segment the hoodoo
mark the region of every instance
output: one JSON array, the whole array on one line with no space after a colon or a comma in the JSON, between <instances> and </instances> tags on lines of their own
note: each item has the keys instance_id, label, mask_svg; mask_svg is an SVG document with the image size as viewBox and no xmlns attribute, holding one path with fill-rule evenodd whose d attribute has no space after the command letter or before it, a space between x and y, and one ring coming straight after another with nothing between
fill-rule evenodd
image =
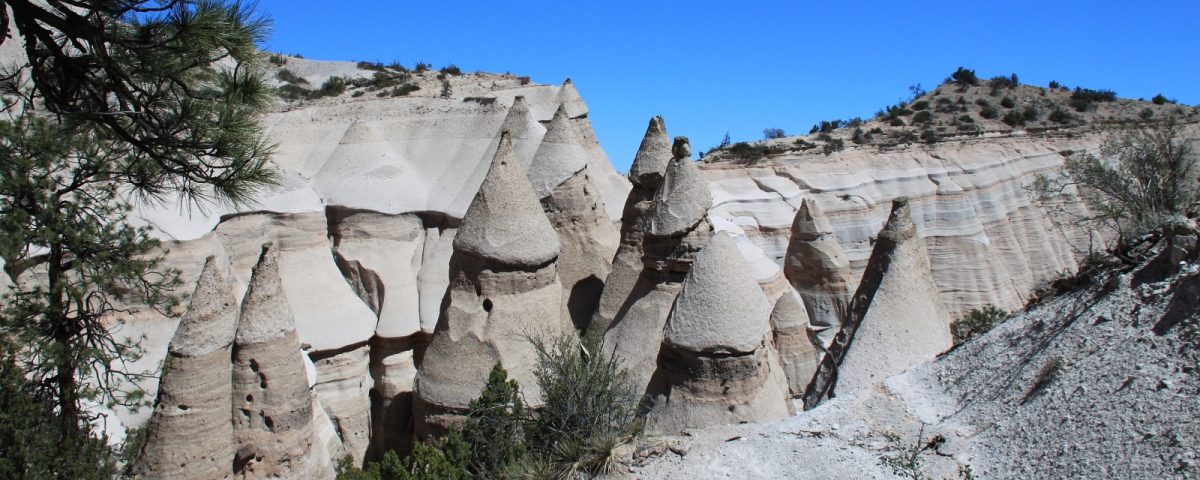
<instances>
[{"instance_id":1,"label":"hoodoo","mask_svg":"<svg viewBox=\"0 0 1200 480\"><path fill-rule=\"evenodd\" d=\"M454 253L450 262L450 284L443 310L415 381L414 415L416 435L420 438L438 436L460 421L471 399L476 398L486 383L489 371L499 360L520 385L525 398L532 405L541 404L540 393L533 372L537 356L530 338L574 332L570 324L561 316L560 303L562 292L555 262L561 252L558 236L543 211L523 171L514 156L509 135L502 134L500 145L484 180L469 208L453 243Z\"/></svg>"},{"instance_id":2,"label":"hoodoo","mask_svg":"<svg viewBox=\"0 0 1200 480\"><path fill-rule=\"evenodd\" d=\"M849 260L834 236L832 227L816 202L809 198L804 198L796 213L792 226L790 239L784 261L784 274L803 301L809 321L814 327L822 330L821 339L828 344L841 326L849 311L853 282Z\"/></svg>"},{"instance_id":3,"label":"hoodoo","mask_svg":"<svg viewBox=\"0 0 1200 480\"><path fill-rule=\"evenodd\" d=\"M785 377L772 346L769 301L750 272L732 239L725 233L719 232L701 249L684 281L664 330L661 348L657 356L657 369L646 393L651 405L647 414L647 426L663 432L675 433L683 429L749 421L755 422L779 420L793 413Z\"/></svg>"},{"instance_id":4,"label":"hoodoo","mask_svg":"<svg viewBox=\"0 0 1200 480\"><path fill-rule=\"evenodd\" d=\"M578 328L585 328L591 319L609 273L610 263L619 243L619 233L607 214L598 190L589 177L587 153L578 140L574 126L568 118L565 107L560 105L553 118L527 174L546 214L558 235L562 250L557 262L558 274L563 289L562 302L563 315Z\"/></svg>"},{"instance_id":5,"label":"hoodoo","mask_svg":"<svg viewBox=\"0 0 1200 480\"><path fill-rule=\"evenodd\" d=\"M661 116L652 118L631 167L629 178L633 186L624 205L619 247L612 261L609 274L588 329L602 335L607 331L615 318L620 315L643 269L643 245L645 228L644 222L655 192L661 183L667 167L671 159L671 143L666 133L663 120Z\"/></svg>"},{"instance_id":6,"label":"hoodoo","mask_svg":"<svg viewBox=\"0 0 1200 480\"><path fill-rule=\"evenodd\" d=\"M317 444L314 425L314 400L296 331L294 316L283 291L279 274L278 256L271 244L266 244L254 269L242 307L234 343L232 385L233 431L238 447L234 465L234 474L246 478L317 478L332 477L326 446Z\"/></svg>"},{"instance_id":7,"label":"hoodoo","mask_svg":"<svg viewBox=\"0 0 1200 480\"><path fill-rule=\"evenodd\" d=\"M801 300L797 293L789 287L776 302L770 318L774 341L781 365L786 375L791 395L797 396L802 394L816 371L820 353L809 339L809 319Z\"/></svg>"},{"instance_id":8,"label":"hoodoo","mask_svg":"<svg viewBox=\"0 0 1200 480\"><path fill-rule=\"evenodd\" d=\"M508 132L512 139L514 154L524 169L528 170L533 159L547 130L535 119L530 111L525 97L517 95L502 124L501 132Z\"/></svg>"},{"instance_id":9,"label":"hoodoo","mask_svg":"<svg viewBox=\"0 0 1200 480\"><path fill-rule=\"evenodd\" d=\"M605 332L605 347L608 353L615 353L629 370L636 387L643 390L656 369L656 359L666 321L695 255L712 235L713 227L706 217L707 210L711 205L711 196L706 183L700 180L698 169L690 158L691 150L686 137L676 137L672 150L673 155L663 179L648 208L642 247L642 268L638 279Z\"/></svg>"},{"instance_id":10,"label":"hoodoo","mask_svg":"<svg viewBox=\"0 0 1200 480\"><path fill-rule=\"evenodd\" d=\"M182 318L168 349L166 373L161 381L155 407L147 429L147 437L134 470L140 478L224 478L231 475L236 448L232 428L230 351L238 322L238 308L225 263L210 255L205 262L188 310Z\"/></svg>"}]
</instances>

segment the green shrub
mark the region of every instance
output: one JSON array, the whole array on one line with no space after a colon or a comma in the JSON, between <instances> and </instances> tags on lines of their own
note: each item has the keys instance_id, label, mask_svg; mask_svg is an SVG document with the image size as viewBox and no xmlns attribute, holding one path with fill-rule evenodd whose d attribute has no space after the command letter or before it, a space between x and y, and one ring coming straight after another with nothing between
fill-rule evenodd
<instances>
[{"instance_id":1,"label":"green shrub","mask_svg":"<svg viewBox=\"0 0 1200 480\"><path fill-rule=\"evenodd\" d=\"M1025 123L1025 119L1023 114L1019 111L1015 110L1011 110L1004 115L1002 119L1003 122L1011 126L1023 126Z\"/></svg>"},{"instance_id":2,"label":"green shrub","mask_svg":"<svg viewBox=\"0 0 1200 480\"><path fill-rule=\"evenodd\" d=\"M353 92L351 96L353 98L357 98L362 96L367 92L363 90L359 90L354 92Z\"/></svg>"},{"instance_id":3,"label":"green shrub","mask_svg":"<svg viewBox=\"0 0 1200 480\"><path fill-rule=\"evenodd\" d=\"M941 140L939 136L935 131L930 129L925 129L921 134L919 138L923 141L929 144L933 144Z\"/></svg>"},{"instance_id":4,"label":"green shrub","mask_svg":"<svg viewBox=\"0 0 1200 480\"><path fill-rule=\"evenodd\" d=\"M1076 99L1087 100L1097 102L1105 102L1114 101L1116 97L1116 93L1110 90L1093 90L1076 87L1075 91L1072 93L1071 98Z\"/></svg>"},{"instance_id":5,"label":"green shrub","mask_svg":"<svg viewBox=\"0 0 1200 480\"><path fill-rule=\"evenodd\" d=\"M1000 105L1005 108L1015 108L1015 102L1011 97L1006 96L1000 101Z\"/></svg>"},{"instance_id":6,"label":"green shrub","mask_svg":"<svg viewBox=\"0 0 1200 480\"><path fill-rule=\"evenodd\" d=\"M420 90L420 87L411 83L407 83L396 87L391 90L389 94L393 97L400 96L406 96L410 93ZM381 92L380 96L383 96L383 92Z\"/></svg>"},{"instance_id":7,"label":"green shrub","mask_svg":"<svg viewBox=\"0 0 1200 480\"><path fill-rule=\"evenodd\" d=\"M881 127L876 127L867 132L869 134L883 134L884 132Z\"/></svg>"},{"instance_id":8,"label":"green shrub","mask_svg":"<svg viewBox=\"0 0 1200 480\"><path fill-rule=\"evenodd\" d=\"M468 448L457 430L452 430L447 436L435 443L417 443L410 454L401 460L395 451L388 451L380 462L371 462L364 471L355 467L353 456L349 455L338 461L335 470L337 480L466 480L475 478L464 466L468 460Z\"/></svg>"},{"instance_id":9,"label":"green shrub","mask_svg":"<svg viewBox=\"0 0 1200 480\"><path fill-rule=\"evenodd\" d=\"M973 123L976 121L969 115L962 115L957 119L961 122L969 123Z\"/></svg>"},{"instance_id":10,"label":"green shrub","mask_svg":"<svg viewBox=\"0 0 1200 480\"><path fill-rule=\"evenodd\" d=\"M952 82L960 85L961 86L973 86L978 84L979 80L974 70L969 70L959 66L958 69L949 76Z\"/></svg>"},{"instance_id":11,"label":"green shrub","mask_svg":"<svg viewBox=\"0 0 1200 480\"><path fill-rule=\"evenodd\" d=\"M461 431L462 439L468 447L470 469L477 474L486 475L491 472L498 472L515 464L526 451L524 432L525 410L516 380L511 380L499 361L489 373L489 379L479 397L469 403L468 414Z\"/></svg>"},{"instance_id":12,"label":"green shrub","mask_svg":"<svg viewBox=\"0 0 1200 480\"><path fill-rule=\"evenodd\" d=\"M807 141L801 138L802 139L797 139L794 143L798 148L799 150L804 151L817 147L817 145L813 143Z\"/></svg>"},{"instance_id":13,"label":"green shrub","mask_svg":"<svg viewBox=\"0 0 1200 480\"><path fill-rule=\"evenodd\" d=\"M1037 120L1039 113L1037 109L1033 106L1028 106L1022 110L1022 114L1025 122L1033 122Z\"/></svg>"},{"instance_id":14,"label":"green shrub","mask_svg":"<svg viewBox=\"0 0 1200 480\"><path fill-rule=\"evenodd\" d=\"M834 138L825 142L823 146L823 153L827 156L833 153L844 150L845 146L843 140L839 138Z\"/></svg>"},{"instance_id":15,"label":"green shrub","mask_svg":"<svg viewBox=\"0 0 1200 480\"><path fill-rule=\"evenodd\" d=\"M911 105L911 109L917 111L927 110L930 106L929 102L924 100L919 101L915 102Z\"/></svg>"},{"instance_id":16,"label":"green shrub","mask_svg":"<svg viewBox=\"0 0 1200 480\"><path fill-rule=\"evenodd\" d=\"M989 85L991 88L991 95L996 95L1003 89L1013 89L1018 85L1015 73L1011 77L997 76L989 80Z\"/></svg>"},{"instance_id":17,"label":"green shrub","mask_svg":"<svg viewBox=\"0 0 1200 480\"><path fill-rule=\"evenodd\" d=\"M982 107L986 107L992 105L986 99L980 98L975 101L975 105L976 104Z\"/></svg>"},{"instance_id":18,"label":"green shrub","mask_svg":"<svg viewBox=\"0 0 1200 480\"><path fill-rule=\"evenodd\" d=\"M433 65L426 63L422 62L418 62L415 66L414 70L418 73L422 73L431 69Z\"/></svg>"},{"instance_id":19,"label":"green shrub","mask_svg":"<svg viewBox=\"0 0 1200 480\"><path fill-rule=\"evenodd\" d=\"M1139 112L1138 116L1144 120L1150 120L1154 115L1154 111L1150 108L1145 108Z\"/></svg>"},{"instance_id":20,"label":"green shrub","mask_svg":"<svg viewBox=\"0 0 1200 480\"><path fill-rule=\"evenodd\" d=\"M289 100L297 100L302 98L306 98L312 94L312 91L294 84L288 83L280 86L277 90L278 95L283 98Z\"/></svg>"},{"instance_id":21,"label":"green shrub","mask_svg":"<svg viewBox=\"0 0 1200 480\"><path fill-rule=\"evenodd\" d=\"M928 123L932 121L932 114L928 111L920 111L913 116L912 121L914 124L919 123Z\"/></svg>"},{"instance_id":22,"label":"green shrub","mask_svg":"<svg viewBox=\"0 0 1200 480\"><path fill-rule=\"evenodd\" d=\"M323 83L319 91L320 96L337 96L344 92L346 85L345 79L337 76L332 76Z\"/></svg>"},{"instance_id":23,"label":"green shrub","mask_svg":"<svg viewBox=\"0 0 1200 480\"><path fill-rule=\"evenodd\" d=\"M974 309L964 317L951 323L950 327L954 345L957 346L979 337L1002 322L1008 317L1008 313L991 305L987 305L981 309Z\"/></svg>"},{"instance_id":24,"label":"green shrub","mask_svg":"<svg viewBox=\"0 0 1200 480\"><path fill-rule=\"evenodd\" d=\"M281 66L287 64L287 60L285 56L281 54L270 54L268 58L269 63L277 66Z\"/></svg>"},{"instance_id":25,"label":"green shrub","mask_svg":"<svg viewBox=\"0 0 1200 480\"><path fill-rule=\"evenodd\" d=\"M378 62L374 63L365 61L357 62L356 67L359 69L368 70L381 71L385 68L383 64Z\"/></svg>"},{"instance_id":26,"label":"green shrub","mask_svg":"<svg viewBox=\"0 0 1200 480\"><path fill-rule=\"evenodd\" d=\"M1156 96L1152 98L1152 102L1157 105L1162 105L1167 104L1169 100L1161 94L1157 94Z\"/></svg>"},{"instance_id":27,"label":"green shrub","mask_svg":"<svg viewBox=\"0 0 1200 480\"><path fill-rule=\"evenodd\" d=\"M1059 86L1060 86L1058 82L1054 80L1053 80L1049 82L1049 87L1051 90L1055 90L1059 88Z\"/></svg>"},{"instance_id":28,"label":"green shrub","mask_svg":"<svg viewBox=\"0 0 1200 480\"><path fill-rule=\"evenodd\" d=\"M1057 108L1049 114L1047 118L1051 121L1058 123L1066 123L1070 121L1074 117L1069 113L1060 108Z\"/></svg>"},{"instance_id":29,"label":"green shrub","mask_svg":"<svg viewBox=\"0 0 1200 480\"><path fill-rule=\"evenodd\" d=\"M994 119L999 117L999 110L989 105L981 108L980 114L981 117L987 119Z\"/></svg>"},{"instance_id":30,"label":"green shrub","mask_svg":"<svg viewBox=\"0 0 1200 480\"><path fill-rule=\"evenodd\" d=\"M853 143L857 144L861 144L866 143L867 139L862 129L860 128L856 128L851 139Z\"/></svg>"},{"instance_id":31,"label":"green shrub","mask_svg":"<svg viewBox=\"0 0 1200 480\"><path fill-rule=\"evenodd\" d=\"M763 132L764 139L775 139L784 138L786 135L784 131L779 128L765 128Z\"/></svg>"},{"instance_id":32,"label":"green shrub","mask_svg":"<svg viewBox=\"0 0 1200 480\"><path fill-rule=\"evenodd\" d=\"M439 72L446 75L451 75L455 76L463 74L462 73L460 68L452 63L440 69Z\"/></svg>"},{"instance_id":33,"label":"green shrub","mask_svg":"<svg viewBox=\"0 0 1200 480\"><path fill-rule=\"evenodd\" d=\"M292 83L298 85L309 85L308 81L285 68L280 70L276 74L276 78L285 83Z\"/></svg>"},{"instance_id":34,"label":"green shrub","mask_svg":"<svg viewBox=\"0 0 1200 480\"><path fill-rule=\"evenodd\" d=\"M890 126L897 127L901 127L906 125L906 124L902 119L898 118L893 118L889 123Z\"/></svg>"}]
</instances>

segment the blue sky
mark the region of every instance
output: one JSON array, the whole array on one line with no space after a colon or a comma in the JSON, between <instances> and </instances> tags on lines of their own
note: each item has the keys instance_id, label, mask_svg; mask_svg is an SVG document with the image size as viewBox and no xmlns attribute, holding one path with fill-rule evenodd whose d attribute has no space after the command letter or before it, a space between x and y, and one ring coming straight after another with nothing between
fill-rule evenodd
<instances>
[{"instance_id":1,"label":"blue sky","mask_svg":"<svg viewBox=\"0 0 1200 480\"><path fill-rule=\"evenodd\" d=\"M1158 93L1190 105L1200 104L1200 2L1017 1L877 2L616 2L439 2L261 0L258 7L275 19L275 34L264 48L314 59L427 62L438 68L452 62L466 71L508 72L531 76L534 82L557 84L569 76L590 108L590 117L601 143L618 170L627 171L650 116L663 115L670 136L687 135L698 152L717 144L728 130L733 141L761 139L763 128L778 127L790 133L805 133L818 121L869 115L909 95L908 86L919 83L930 89L959 66L975 69L982 78L1017 73L1022 83L1046 85L1051 79L1072 87L1115 90L1120 97L1151 97Z\"/></svg>"}]
</instances>

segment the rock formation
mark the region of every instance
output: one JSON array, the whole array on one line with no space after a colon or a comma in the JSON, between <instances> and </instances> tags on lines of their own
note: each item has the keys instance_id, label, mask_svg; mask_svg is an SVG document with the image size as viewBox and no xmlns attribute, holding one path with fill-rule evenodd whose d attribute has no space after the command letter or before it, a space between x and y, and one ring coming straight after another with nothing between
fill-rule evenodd
<instances>
[{"instance_id":1,"label":"rock formation","mask_svg":"<svg viewBox=\"0 0 1200 480\"><path fill-rule=\"evenodd\" d=\"M644 221L653 199L654 193L662 182L662 178L671 159L671 143L667 135L662 117L653 117L650 122L630 170L630 180L633 185L625 204L622 219L620 244L613 259L609 275L588 329L602 335L607 332L614 319L622 314L643 268Z\"/></svg>"},{"instance_id":2,"label":"rock formation","mask_svg":"<svg viewBox=\"0 0 1200 480\"><path fill-rule=\"evenodd\" d=\"M514 99L512 104L501 126L501 132L508 132L512 141L515 156L525 170L529 171L530 166L547 132L546 128L535 119L529 109L528 104L524 96L518 95Z\"/></svg>"},{"instance_id":3,"label":"rock formation","mask_svg":"<svg viewBox=\"0 0 1200 480\"><path fill-rule=\"evenodd\" d=\"M499 360L520 384L526 401L533 406L540 403L540 391L533 376L536 352L529 338L568 334L574 331L560 312L562 288L558 280L555 262L561 252L558 237L538 202L524 172L516 160L507 134L502 134L501 142L490 169L466 214L454 240L454 254L450 262L451 284L444 303L444 308L415 380L414 411L416 435L420 438L438 436L460 420L471 399L476 398L486 383L489 371Z\"/></svg>"},{"instance_id":4,"label":"rock formation","mask_svg":"<svg viewBox=\"0 0 1200 480\"><path fill-rule=\"evenodd\" d=\"M557 233L562 249L557 264L559 278L563 288L562 303L563 315L578 328L587 328L609 273L610 264L619 244L619 233L606 213L598 190L590 179L586 153L577 139L574 126L568 118L566 106L560 106L552 120L527 174L547 216Z\"/></svg>"},{"instance_id":5,"label":"rock formation","mask_svg":"<svg viewBox=\"0 0 1200 480\"><path fill-rule=\"evenodd\" d=\"M821 337L828 345L847 315L851 298L853 280L848 259L833 234L833 229L815 201L806 198L801 201L792 224L791 235L784 261L784 274L803 301L809 322L821 331Z\"/></svg>"},{"instance_id":6,"label":"rock formation","mask_svg":"<svg viewBox=\"0 0 1200 480\"><path fill-rule=\"evenodd\" d=\"M786 380L773 348L769 318L771 314L769 303L728 234L716 233L695 258L695 262L687 275L664 330L661 347L657 357L657 369L646 392L651 405L647 414L647 428L666 433L674 433L683 429L749 421L755 422L779 420L793 413Z\"/></svg>"},{"instance_id":7,"label":"rock formation","mask_svg":"<svg viewBox=\"0 0 1200 480\"><path fill-rule=\"evenodd\" d=\"M705 215L712 198L690 158L690 147L685 137L676 137L672 150L672 156L662 182L646 210L642 243L642 268L637 280L604 333L606 353L615 353L629 370L636 387L643 390L655 371L658 348L662 341L662 331L696 252L708 242L713 230Z\"/></svg>"},{"instance_id":8,"label":"rock formation","mask_svg":"<svg viewBox=\"0 0 1200 480\"><path fill-rule=\"evenodd\" d=\"M235 475L247 478L285 477L290 478L332 478L331 466L325 445L317 445L313 419L314 398L309 386L293 315L282 288L279 273L278 253L268 244L263 246L259 262L255 268L244 300L234 342L232 386L233 432L238 448L233 466Z\"/></svg>"},{"instance_id":9,"label":"rock formation","mask_svg":"<svg viewBox=\"0 0 1200 480\"><path fill-rule=\"evenodd\" d=\"M155 407L147 428L146 439L134 469L139 478L226 478L231 475L236 448L232 428L230 352L238 322L238 309L225 264L210 256L206 261L188 310L183 317L171 341L166 361L166 373L161 381Z\"/></svg>"},{"instance_id":10,"label":"rock formation","mask_svg":"<svg viewBox=\"0 0 1200 480\"><path fill-rule=\"evenodd\" d=\"M835 388L839 391L853 391L902 372L911 366L931 359L953 346L949 330L950 317L933 282L923 242L917 236L911 217L908 198L894 200L888 223L878 235L872 256L854 297L850 313L829 349L805 394L805 409L812 408Z\"/></svg>"},{"instance_id":11,"label":"rock formation","mask_svg":"<svg viewBox=\"0 0 1200 480\"><path fill-rule=\"evenodd\" d=\"M816 371L821 354L809 339L809 318L801 299L795 291L788 289L776 302L770 317L774 343L782 369L786 375L790 392L794 396L802 395Z\"/></svg>"}]
</instances>

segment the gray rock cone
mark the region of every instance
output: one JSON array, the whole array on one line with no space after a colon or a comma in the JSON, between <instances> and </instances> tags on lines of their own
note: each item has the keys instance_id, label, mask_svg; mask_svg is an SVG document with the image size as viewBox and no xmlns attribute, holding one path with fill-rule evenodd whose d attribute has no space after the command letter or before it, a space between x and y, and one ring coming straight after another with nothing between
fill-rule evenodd
<instances>
[{"instance_id":1,"label":"gray rock cone","mask_svg":"<svg viewBox=\"0 0 1200 480\"><path fill-rule=\"evenodd\" d=\"M567 78L560 87L556 97L556 103L565 106L568 116L573 119L588 115L588 109L575 88L571 79Z\"/></svg>"},{"instance_id":2,"label":"gray rock cone","mask_svg":"<svg viewBox=\"0 0 1200 480\"><path fill-rule=\"evenodd\" d=\"M233 474L246 478L269 478L273 477L306 478L329 477L328 464L326 447L317 443L314 427L314 400L295 328L295 321L281 284L277 254L271 244L266 244L252 275L242 308L234 343L232 384L233 432L238 445Z\"/></svg>"},{"instance_id":3,"label":"gray rock cone","mask_svg":"<svg viewBox=\"0 0 1200 480\"><path fill-rule=\"evenodd\" d=\"M507 265L526 267L536 267L549 263L559 255L561 248L557 235L543 211L523 170L515 158L509 133L502 133L500 143L486 177L464 216L462 224L453 242L454 249Z\"/></svg>"},{"instance_id":4,"label":"gray rock cone","mask_svg":"<svg viewBox=\"0 0 1200 480\"><path fill-rule=\"evenodd\" d=\"M953 345L948 328L950 317L933 282L926 251L912 223L908 198L894 199L888 222L879 234L845 322L829 347L829 355L823 356L817 371L804 394L804 406L806 410L814 408L833 393L850 392L883 380L914 365L931 359Z\"/></svg>"},{"instance_id":5,"label":"gray rock cone","mask_svg":"<svg viewBox=\"0 0 1200 480\"><path fill-rule=\"evenodd\" d=\"M662 345L657 358L657 369L647 389L647 427L665 433L674 433L684 429L743 422L764 422L785 418L793 413L786 378L779 363L770 332L770 305L728 234L718 232L699 253L685 280L666 325Z\"/></svg>"},{"instance_id":6,"label":"gray rock cone","mask_svg":"<svg viewBox=\"0 0 1200 480\"><path fill-rule=\"evenodd\" d=\"M827 344L833 339L849 312L853 279L848 258L834 236L831 225L814 200L805 197L798 209L793 223L791 236L784 260L784 275L803 300L812 327L822 330L821 337Z\"/></svg>"},{"instance_id":7,"label":"gray rock cone","mask_svg":"<svg viewBox=\"0 0 1200 480\"><path fill-rule=\"evenodd\" d=\"M650 120L644 137L630 169L629 176L631 182L635 185L651 185L656 186L661 183L663 176L671 158L671 142L666 132L664 122L661 116L656 116Z\"/></svg>"},{"instance_id":8,"label":"gray rock cone","mask_svg":"<svg viewBox=\"0 0 1200 480\"><path fill-rule=\"evenodd\" d=\"M454 243L454 253L450 261L450 286L443 302L442 312L415 379L414 406L414 431L420 439L439 436L461 421L471 400L477 397L486 383L491 368L499 361L519 383L525 399L530 405L539 405L542 397L533 374L537 354L529 338L573 335L574 329L561 313L562 286L559 281L555 259L559 256L559 240L519 165L512 161L508 139L504 138L489 173L466 215ZM492 232L512 237L495 239L482 233Z\"/></svg>"},{"instance_id":9,"label":"gray rock cone","mask_svg":"<svg viewBox=\"0 0 1200 480\"><path fill-rule=\"evenodd\" d=\"M802 395L817 369L820 353L809 339L809 323L807 313L798 294L789 288L776 302L770 318L776 350L782 367L787 377L789 390L793 396Z\"/></svg>"},{"instance_id":10,"label":"gray rock cone","mask_svg":"<svg viewBox=\"0 0 1200 480\"><path fill-rule=\"evenodd\" d=\"M513 144L514 154L523 167L528 170L543 137L546 133L546 129L535 119L529 109L528 104L524 96L516 96L512 105L502 124L501 132L508 132Z\"/></svg>"},{"instance_id":11,"label":"gray rock cone","mask_svg":"<svg viewBox=\"0 0 1200 480\"><path fill-rule=\"evenodd\" d=\"M703 219L711 206L712 198L706 182L690 158L691 150L686 137L676 137L672 151L673 157L667 168L662 184L656 192L647 216L646 233L651 236L662 237L676 236L685 233L694 227Z\"/></svg>"},{"instance_id":12,"label":"gray rock cone","mask_svg":"<svg viewBox=\"0 0 1200 480\"><path fill-rule=\"evenodd\" d=\"M227 271L228 266L209 256L204 265L188 310L184 315L170 344L166 360L168 369L161 381L155 407L147 428L147 437L134 468L138 478L225 478L231 475L236 448L232 428L230 351L238 321L238 307Z\"/></svg>"},{"instance_id":13,"label":"gray rock cone","mask_svg":"<svg viewBox=\"0 0 1200 480\"><path fill-rule=\"evenodd\" d=\"M560 106L553 119L533 162L534 171L528 172L528 176L541 200L542 207L558 236L562 251L557 261L558 275L563 288L562 303L562 315L578 328L586 328L591 320L608 276L611 262L620 244L620 233L606 213L599 190L592 182L587 165L587 154L577 139L575 127L567 117L564 108ZM546 189L544 196L538 188ZM566 178L558 178L569 172Z\"/></svg>"}]
</instances>

